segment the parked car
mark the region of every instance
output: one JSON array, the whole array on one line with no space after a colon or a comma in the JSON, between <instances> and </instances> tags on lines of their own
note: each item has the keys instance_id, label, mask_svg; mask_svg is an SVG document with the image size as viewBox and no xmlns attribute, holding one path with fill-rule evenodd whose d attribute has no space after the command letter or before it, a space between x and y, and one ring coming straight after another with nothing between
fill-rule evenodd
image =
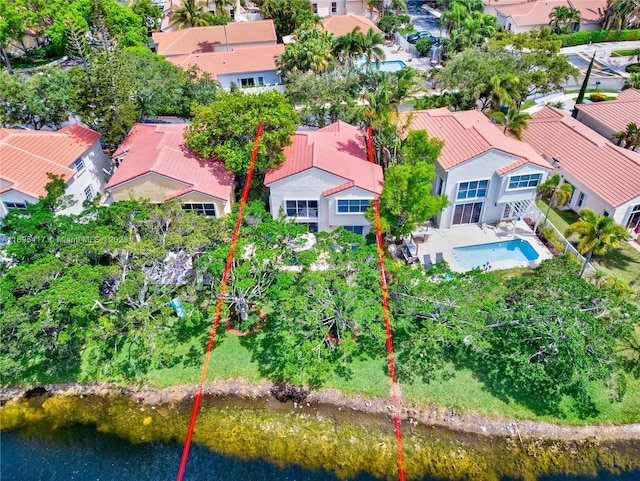
<instances>
[{"instance_id":1,"label":"parked car","mask_svg":"<svg viewBox=\"0 0 640 481\"><path fill-rule=\"evenodd\" d=\"M419 31L419 32L412 34L407 37L407 41L412 44L418 43L417 42L417 41L423 38L427 38L431 39L435 44L439 39L433 36L430 32L426 31Z\"/></svg>"}]
</instances>

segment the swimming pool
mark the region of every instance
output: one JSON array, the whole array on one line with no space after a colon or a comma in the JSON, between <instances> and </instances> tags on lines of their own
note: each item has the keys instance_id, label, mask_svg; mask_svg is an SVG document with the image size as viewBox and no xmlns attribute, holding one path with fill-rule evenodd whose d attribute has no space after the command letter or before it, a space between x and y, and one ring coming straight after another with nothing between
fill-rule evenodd
<instances>
[{"instance_id":1,"label":"swimming pool","mask_svg":"<svg viewBox=\"0 0 640 481\"><path fill-rule=\"evenodd\" d=\"M457 263L464 269L469 270L477 267L481 267L488 263L511 260L518 262L527 262L537 260L539 255L531 245L527 241L520 239L514 240L454 248L453 247L452 254Z\"/></svg>"},{"instance_id":2,"label":"swimming pool","mask_svg":"<svg viewBox=\"0 0 640 481\"><path fill-rule=\"evenodd\" d=\"M377 70L383 72L394 72L398 71L407 66L403 61L397 60L391 60L389 61L384 61L377 64L373 62L371 66L373 70ZM364 69L365 67L364 59L359 59L357 63L360 69Z\"/></svg>"}]
</instances>

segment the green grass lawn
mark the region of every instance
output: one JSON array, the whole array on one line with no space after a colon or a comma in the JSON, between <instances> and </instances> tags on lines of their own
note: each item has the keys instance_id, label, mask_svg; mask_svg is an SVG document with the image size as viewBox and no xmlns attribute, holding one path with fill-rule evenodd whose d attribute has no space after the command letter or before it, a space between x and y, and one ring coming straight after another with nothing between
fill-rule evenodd
<instances>
[{"instance_id":1,"label":"green grass lawn","mask_svg":"<svg viewBox=\"0 0 640 481\"><path fill-rule=\"evenodd\" d=\"M628 56L637 55L638 49L623 49L619 50L616 50L611 53L611 57L624 57Z\"/></svg>"},{"instance_id":2,"label":"green grass lawn","mask_svg":"<svg viewBox=\"0 0 640 481\"><path fill-rule=\"evenodd\" d=\"M616 248L610 251L603 256L594 255L591 262L595 268L604 271L606 274L615 276L628 282L632 281L640 276L640 253L625 241ZM560 232L564 233L567 227L572 223L578 220L578 214L571 210L565 210L551 209L549 216L549 220ZM544 213L546 213L548 204L540 199L537 203L538 208ZM575 238L568 239L575 244Z\"/></svg>"},{"instance_id":3,"label":"green grass lawn","mask_svg":"<svg viewBox=\"0 0 640 481\"><path fill-rule=\"evenodd\" d=\"M521 110L525 110L537 104L535 100L530 100L523 103L520 108Z\"/></svg>"}]
</instances>

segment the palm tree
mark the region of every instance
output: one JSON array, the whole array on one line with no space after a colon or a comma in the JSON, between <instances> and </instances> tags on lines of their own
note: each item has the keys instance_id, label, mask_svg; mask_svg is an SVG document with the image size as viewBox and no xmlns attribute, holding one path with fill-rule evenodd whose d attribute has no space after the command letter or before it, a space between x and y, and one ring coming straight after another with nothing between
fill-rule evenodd
<instances>
[{"instance_id":1,"label":"palm tree","mask_svg":"<svg viewBox=\"0 0 640 481\"><path fill-rule=\"evenodd\" d=\"M538 194L541 199L547 200L548 206L542 226L546 225L549 213L552 207L563 206L567 204L571 198L573 191L573 187L569 184L563 181L562 176L558 173L557 173L538 186ZM536 231L538 224L534 228L534 232Z\"/></svg>"},{"instance_id":2,"label":"palm tree","mask_svg":"<svg viewBox=\"0 0 640 481\"><path fill-rule=\"evenodd\" d=\"M408 11L406 0L390 0L388 9L393 11L396 15L400 13L407 13Z\"/></svg>"},{"instance_id":3,"label":"palm tree","mask_svg":"<svg viewBox=\"0 0 640 481\"><path fill-rule=\"evenodd\" d=\"M508 74L500 76L496 75L490 78L490 95L488 100L490 109L495 111L499 110L502 105L508 105L520 102L520 95L518 91L520 84L520 78L516 75Z\"/></svg>"},{"instance_id":4,"label":"palm tree","mask_svg":"<svg viewBox=\"0 0 640 481\"><path fill-rule=\"evenodd\" d=\"M376 10L380 12L382 8L383 2L382 0L367 0L367 6L369 9L370 15L370 19L373 19L373 11Z\"/></svg>"},{"instance_id":5,"label":"palm tree","mask_svg":"<svg viewBox=\"0 0 640 481\"><path fill-rule=\"evenodd\" d=\"M620 146L622 145L625 149L629 149L635 152L635 148L640 144L640 130L637 124L632 122L626 125L626 130L617 132L612 135L613 138L617 140L617 145Z\"/></svg>"},{"instance_id":6,"label":"palm tree","mask_svg":"<svg viewBox=\"0 0 640 481\"><path fill-rule=\"evenodd\" d=\"M567 33L569 30L569 26L573 23L579 25L581 20L581 15L580 11L572 7L560 6L556 6L549 15L550 20L549 24L555 33Z\"/></svg>"},{"instance_id":7,"label":"palm tree","mask_svg":"<svg viewBox=\"0 0 640 481\"><path fill-rule=\"evenodd\" d=\"M501 111L495 111L491 113L491 117L496 120L499 124L504 125L503 133L506 133L507 131L517 139L521 140L522 131L527 128L527 120L531 119L531 115L527 113L522 113L518 111L515 105L511 105L506 114Z\"/></svg>"},{"instance_id":8,"label":"palm tree","mask_svg":"<svg viewBox=\"0 0 640 481\"><path fill-rule=\"evenodd\" d=\"M579 277L582 278L593 254L601 255L605 253L616 246L627 238L627 231L624 226L617 224L612 217L598 214L590 209L582 209L579 214L579 220L569 226L564 235L569 236L573 234L579 234L579 239L577 248L580 253L585 256L585 261Z\"/></svg>"},{"instance_id":9,"label":"palm tree","mask_svg":"<svg viewBox=\"0 0 640 481\"><path fill-rule=\"evenodd\" d=\"M378 63L385 60L385 54L380 45L384 44L384 38L382 34L370 28L366 34L359 34L358 38L361 46L361 50L365 59L365 66L370 67L374 62Z\"/></svg>"},{"instance_id":10,"label":"palm tree","mask_svg":"<svg viewBox=\"0 0 640 481\"><path fill-rule=\"evenodd\" d=\"M603 29L608 30L614 29L618 30L640 26L640 3L636 0L607 0L607 1L602 20L602 25Z\"/></svg>"},{"instance_id":11,"label":"palm tree","mask_svg":"<svg viewBox=\"0 0 640 481\"><path fill-rule=\"evenodd\" d=\"M205 0L185 0L182 5L174 7L171 12L171 22L178 22L178 28L181 29L185 27L209 26L213 21L213 14L207 10L209 2Z\"/></svg>"},{"instance_id":12,"label":"palm tree","mask_svg":"<svg viewBox=\"0 0 640 481\"><path fill-rule=\"evenodd\" d=\"M352 31L340 36L334 38L332 50L334 55L340 64L350 67L357 58L363 55L362 43L360 39L362 35L360 27L356 26Z\"/></svg>"}]
</instances>

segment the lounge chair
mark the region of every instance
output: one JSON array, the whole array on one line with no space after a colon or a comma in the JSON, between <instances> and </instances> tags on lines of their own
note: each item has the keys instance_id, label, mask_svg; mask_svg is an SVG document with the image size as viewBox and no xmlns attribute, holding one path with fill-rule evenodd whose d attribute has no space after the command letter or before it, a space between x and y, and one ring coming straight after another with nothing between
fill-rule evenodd
<instances>
[{"instance_id":1,"label":"lounge chair","mask_svg":"<svg viewBox=\"0 0 640 481\"><path fill-rule=\"evenodd\" d=\"M423 256L424 261L424 265L425 269L429 269L433 267L433 264L431 258L429 254L427 254Z\"/></svg>"},{"instance_id":2,"label":"lounge chair","mask_svg":"<svg viewBox=\"0 0 640 481\"><path fill-rule=\"evenodd\" d=\"M442 252L439 252L435 254L436 264L444 261L443 254Z\"/></svg>"}]
</instances>

